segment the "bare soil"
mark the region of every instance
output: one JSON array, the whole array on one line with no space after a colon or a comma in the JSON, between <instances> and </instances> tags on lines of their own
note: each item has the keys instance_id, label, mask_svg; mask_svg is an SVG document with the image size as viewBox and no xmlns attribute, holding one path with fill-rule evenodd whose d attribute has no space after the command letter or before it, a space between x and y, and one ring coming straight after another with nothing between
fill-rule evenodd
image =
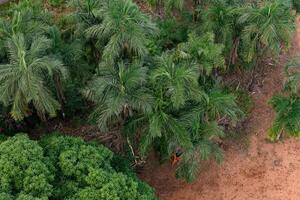
<instances>
[{"instance_id":1,"label":"bare soil","mask_svg":"<svg viewBox=\"0 0 300 200\"><path fill-rule=\"evenodd\" d=\"M300 140L285 138L281 141L275 144L269 143L266 139L268 130L274 118L274 113L268 102L273 94L280 92L282 88L283 76L283 65L291 55L300 52L300 20L299 17L297 21L298 27L291 50L285 55L281 56L279 64L267 71L261 87L254 87L252 95L254 102L254 108L245 126L245 131L249 136L249 145L248 149L242 149L237 145L230 145L226 148L224 161L220 166L213 162L204 163L198 179L193 184L188 184L175 178L175 169L168 163L161 165L157 160L154 155L151 156L140 176L142 178L155 188L157 193L162 199L169 200L300 200Z\"/></svg>"}]
</instances>

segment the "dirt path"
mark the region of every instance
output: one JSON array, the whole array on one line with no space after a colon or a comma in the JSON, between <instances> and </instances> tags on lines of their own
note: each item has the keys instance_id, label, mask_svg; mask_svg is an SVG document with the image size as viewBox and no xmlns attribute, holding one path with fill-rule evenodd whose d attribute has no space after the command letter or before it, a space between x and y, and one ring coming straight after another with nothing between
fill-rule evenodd
<instances>
[{"instance_id":1,"label":"dirt path","mask_svg":"<svg viewBox=\"0 0 300 200\"><path fill-rule=\"evenodd\" d=\"M271 144L266 141L266 133L271 124L274 117L274 113L267 103L274 93L279 92L282 87L282 67L278 66L268 72L262 88L256 91L253 95L255 106L246 126L245 130L250 136L250 145L248 151L243 151L238 148L231 146L226 150L224 163L219 166L214 163L206 163L203 167L202 172L197 181L192 184L187 184L174 178L174 170L168 163L163 165L156 163L147 166L141 177L153 186L156 190L160 197L166 200L300 200L300 140L288 139L276 144ZM297 21L298 27L291 53L300 52L300 17ZM283 55L280 62L285 62L287 58Z\"/></svg>"}]
</instances>

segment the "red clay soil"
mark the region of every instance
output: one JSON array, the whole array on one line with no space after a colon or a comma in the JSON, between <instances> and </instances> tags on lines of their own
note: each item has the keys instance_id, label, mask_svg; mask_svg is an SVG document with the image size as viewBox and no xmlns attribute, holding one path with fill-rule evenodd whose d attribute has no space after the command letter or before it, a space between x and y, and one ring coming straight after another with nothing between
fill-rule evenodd
<instances>
[{"instance_id":1,"label":"red clay soil","mask_svg":"<svg viewBox=\"0 0 300 200\"><path fill-rule=\"evenodd\" d=\"M202 168L202 172L194 183L188 184L174 178L174 168L168 163L161 165L154 158L150 158L151 162L147 163L140 176L156 189L157 194L163 199L168 200L300 200L300 140L286 138L282 141L275 144L269 143L266 139L267 131L271 124L274 117L274 113L271 107L267 103L274 93L281 92L283 79L283 69L282 64L268 71L263 86L258 90L254 90L253 97L255 105L247 124L245 130L249 135L250 146L246 151L231 145L226 149L224 162L220 165L213 163L206 163ZM290 54L296 53L300 51L300 19L298 18L297 22L298 26L293 45ZM281 63L286 62L288 56L281 57Z\"/></svg>"}]
</instances>

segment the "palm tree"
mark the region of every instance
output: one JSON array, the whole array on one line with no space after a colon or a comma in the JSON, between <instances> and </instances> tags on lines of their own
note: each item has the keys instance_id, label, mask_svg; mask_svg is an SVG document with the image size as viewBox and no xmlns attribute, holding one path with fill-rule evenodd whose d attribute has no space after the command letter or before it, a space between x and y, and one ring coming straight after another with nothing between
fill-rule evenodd
<instances>
[{"instance_id":1,"label":"palm tree","mask_svg":"<svg viewBox=\"0 0 300 200\"><path fill-rule=\"evenodd\" d=\"M188 35L188 41L184 43L179 44L176 52L177 56L181 61L185 61L189 63L193 63L198 66L201 71L203 75L211 75L213 70L219 68L224 68L225 61L223 55L223 50L224 46L221 44L216 44L215 41L214 34L210 33L207 33L199 37L196 33L193 32Z\"/></svg>"},{"instance_id":2,"label":"palm tree","mask_svg":"<svg viewBox=\"0 0 300 200\"><path fill-rule=\"evenodd\" d=\"M285 70L287 79L285 85L285 91L286 95L276 95L269 101L276 113L275 119L269 131L269 137L271 141L277 141L280 137L283 131L292 136L293 137L300 137L300 90L299 86L300 80L300 73L297 71L299 67L300 61L299 56L293 58L286 66Z\"/></svg>"},{"instance_id":3,"label":"palm tree","mask_svg":"<svg viewBox=\"0 0 300 200\"><path fill-rule=\"evenodd\" d=\"M9 57L9 62L5 64L0 64L0 101L6 106L11 106L11 114L15 120L21 120L30 114L32 105L35 108L42 120L45 120L45 115L55 116L57 111L60 107L59 103L56 101L47 85L47 80L55 74L58 74L63 77L66 77L67 72L61 61L47 55L47 51L51 46L51 41L44 37L37 37L30 45L25 39L23 34L17 34L8 39L7 38L6 46Z\"/></svg>"},{"instance_id":4,"label":"palm tree","mask_svg":"<svg viewBox=\"0 0 300 200\"><path fill-rule=\"evenodd\" d=\"M75 31L80 35L86 29L102 21L101 14L99 17L99 13L106 1L98 0L70 0L69 2L69 6L76 8L75 12L74 12L67 16L69 20L75 22L74 24L75 24L77 30Z\"/></svg>"},{"instance_id":5,"label":"palm tree","mask_svg":"<svg viewBox=\"0 0 300 200\"><path fill-rule=\"evenodd\" d=\"M253 59L257 59L263 55L279 55L282 45L284 45L287 49L290 45L291 40L295 27L294 22L294 18L291 13L286 6L284 6L278 1L266 1L263 5L258 7L250 6L240 10L241 14L238 20L239 23L243 25L242 39L243 43L243 54L246 61L249 62L253 60Z\"/></svg>"},{"instance_id":6,"label":"palm tree","mask_svg":"<svg viewBox=\"0 0 300 200\"><path fill-rule=\"evenodd\" d=\"M188 101L199 101L199 99L203 99L205 94L202 93L197 81L199 74L199 69L195 66L189 66L185 64L178 64L173 61L173 55L169 53L165 53L157 59L156 65L150 74L149 83L148 87L151 89L151 93L154 99L151 112L144 112L131 118L126 125L125 131L129 134L136 133L138 129L142 129L143 135L140 144L140 152L142 156L145 156L149 147L156 141L161 144L161 147L166 148L168 157L171 153L174 144L188 148L191 144L191 142L187 131L178 121L178 117L176 113L179 109L183 109Z\"/></svg>"},{"instance_id":7,"label":"palm tree","mask_svg":"<svg viewBox=\"0 0 300 200\"><path fill-rule=\"evenodd\" d=\"M33 41L36 37L42 36L49 27L50 18L48 14L41 9L40 4L36 4L36 1L30 0L25 0L27 1L22 1L14 6L8 11L7 16L6 15L0 18L0 53L1 59L5 60L7 59L7 55L5 51L5 41L13 35L20 33L26 33L25 37L29 42L29 43Z\"/></svg>"},{"instance_id":8,"label":"palm tree","mask_svg":"<svg viewBox=\"0 0 300 200\"><path fill-rule=\"evenodd\" d=\"M148 35L154 34L156 29L155 25L151 22L150 18L141 12L136 4L131 1L133 0L110 0L104 5L100 11L99 15L101 15L103 20L101 23L92 26L85 31L89 37L97 37L101 41L105 42L105 45L102 57L104 61L109 61L111 62L120 56L128 54L131 56L134 55L141 57L145 55L147 51L146 45L148 40Z\"/></svg>"},{"instance_id":9,"label":"palm tree","mask_svg":"<svg viewBox=\"0 0 300 200\"><path fill-rule=\"evenodd\" d=\"M136 63L129 65L125 65L124 63L120 63L116 66L107 66L109 65L100 66L97 74L89 84L86 90L83 92L85 97L96 104L96 107L91 116L92 119L95 120L100 129L105 130L110 127L108 125L124 124L128 117L133 115L136 111L147 112L151 111L152 97L144 86L147 80L147 68L141 67Z\"/></svg>"},{"instance_id":10,"label":"palm tree","mask_svg":"<svg viewBox=\"0 0 300 200\"><path fill-rule=\"evenodd\" d=\"M190 140L192 144L190 148L185 148L182 161L177 168L176 173L178 178L184 178L188 181L193 181L197 176L201 163L201 161L213 158L218 162L222 161L223 155L222 150L217 143L218 140L224 136L224 128L221 122L225 118L230 125L235 125L239 118L240 120L244 115L237 105L235 95L225 93L218 90L213 90L207 93L207 99L203 101L197 102L189 105L180 113L179 124L188 131Z\"/></svg>"},{"instance_id":11,"label":"palm tree","mask_svg":"<svg viewBox=\"0 0 300 200\"><path fill-rule=\"evenodd\" d=\"M177 109L185 105L188 100L193 99L198 100L202 98L201 90L198 84L198 78L200 74L200 70L194 65L189 65L185 63L181 63L177 64L174 60L174 56L171 54L165 53L157 59L157 65L158 67L153 70L150 77L154 90L159 92L163 98L167 98L173 107Z\"/></svg>"},{"instance_id":12,"label":"palm tree","mask_svg":"<svg viewBox=\"0 0 300 200\"><path fill-rule=\"evenodd\" d=\"M238 5L236 4L229 5L226 1L222 1L216 0L211 3L208 7L209 8L204 10L202 15L202 19L204 23L203 26L203 30L213 32L216 37L216 42L224 44L225 49L224 50L225 54L229 55L228 65L235 64L238 57L238 50L240 43L240 37L241 27L237 23L237 19L239 15L236 11L237 11Z\"/></svg>"}]
</instances>

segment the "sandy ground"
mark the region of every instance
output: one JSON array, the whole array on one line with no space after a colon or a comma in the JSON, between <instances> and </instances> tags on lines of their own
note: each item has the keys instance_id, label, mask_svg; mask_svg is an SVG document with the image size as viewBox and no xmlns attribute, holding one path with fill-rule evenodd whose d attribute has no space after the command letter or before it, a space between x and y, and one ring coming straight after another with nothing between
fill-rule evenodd
<instances>
[{"instance_id":1,"label":"sandy ground","mask_svg":"<svg viewBox=\"0 0 300 200\"><path fill-rule=\"evenodd\" d=\"M213 163L205 163L202 169L202 172L197 180L191 184L187 184L174 178L174 171L169 163L161 165L157 162L146 165L141 177L156 189L157 194L163 199L168 200L300 200L300 140L290 139L286 139L281 142L274 144L269 143L266 139L267 131L271 124L274 117L274 113L271 107L267 103L274 93L281 91L283 78L282 72L283 68L280 65L269 71L264 81L263 87L258 90L254 90L253 97L255 105L252 113L244 130L249 134L250 146L246 151L239 148L233 145L226 149L224 162L220 165ZM293 46L288 56L292 54L300 51L300 22L298 17L297 22L298 26L294 41ZM282 63L286 62L287 56L282 56L281 61ZM151 161L156 160L150 157Z\"/></svg>"}]
</instances>

